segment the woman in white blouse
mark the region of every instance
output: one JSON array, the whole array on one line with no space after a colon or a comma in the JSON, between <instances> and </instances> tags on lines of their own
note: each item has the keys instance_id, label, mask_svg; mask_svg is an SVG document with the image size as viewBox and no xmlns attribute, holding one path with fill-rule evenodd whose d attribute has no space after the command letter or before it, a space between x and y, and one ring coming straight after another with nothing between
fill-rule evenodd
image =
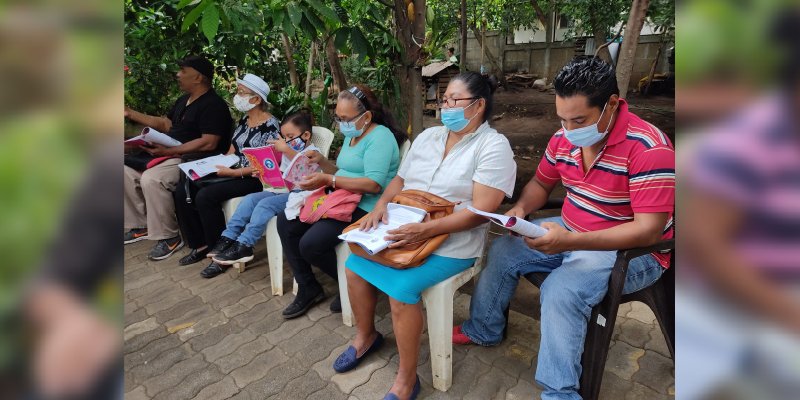
<instances>
[{"instance_id":1,"label":"woman in white blouse","mask_svg":"<svg viewBox=\"0 0 800 400\"><path fill-rule=\"evenodd\" d=\"M505 196L512 196L516 174L516 164L507 138L489 126L488 122L492 109L494 86L488 79L474 72L465 72L452 78L440 104L443 126L432 127L424 131L415 139L396 176L387 187L374 209L361 225L362 230L378 226L385 215L387 204L402 190L416 189L426 191L460 204L452 215L437 220L405 225L391 232L387 239L396 241L391 247L397 247L445 233L450 234L447 240L419 267L404 270L394 269L354 255L346 261L348 290L357 325L357 334L351 346L337 358L333 368L338 372L349 371L357 366L363 357L381 346L384 337L374 327L374 316L378 289L390 296L393 326L400 356L399 370L393 385L384 399L415 399L421 389L416 372L423 322L420 298L424 290L472 266L482 250L486 235L485 219L465 210L468 205L491 213L496 210Z\"/></svg>"}]
</instances>

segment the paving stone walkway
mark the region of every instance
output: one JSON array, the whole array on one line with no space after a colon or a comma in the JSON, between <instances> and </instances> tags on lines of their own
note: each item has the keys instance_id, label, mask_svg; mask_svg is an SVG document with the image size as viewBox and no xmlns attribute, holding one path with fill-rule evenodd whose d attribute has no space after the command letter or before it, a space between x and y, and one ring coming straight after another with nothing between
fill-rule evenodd
<instances>
[{"instance_id":1,"label":"paving stone walkway","mask_svg":"<svg viewBox=\"0 0 800 400\"><path fill-rule=\"evenodd\" d=\"M262 242L256 249L256 258L242 275L232 271L210 280L198 276L206 262L182 268L176 261L189 251L184 250L161 262L149 262L146 256L153 242L144 241L125 246L125 399L324 399L381 399L391 385L398 367L398 357L387 298L382 295L377 310L377 329L386 335L386 345L355 370L345 374L335 374L331 366L336 356L343 351L354 334L354 329L343 325L340 314L330 314L327 301L315 307L305 316L285 322L280 312L291 300L291 273L286 268L284 286L288 294L281 297L271 296L265 247ZM420 399L537 399L540 392L533 379L539 338L539 321L512 310L508 338L497 347L453 346L453 386L447 393L432 389L428 336L423 334L419 373L424 385ZM601 389L601 399L674 399L674 368L662 335L653 315L645 305L621 306ZM456 295L454 320L459 323L468 317L469 286ZM516 296L525 307L536 299L539 291L531 285L521 284ZM335 281L320 276L327 293L336 293Z\"/></svg>"}]
</instances>

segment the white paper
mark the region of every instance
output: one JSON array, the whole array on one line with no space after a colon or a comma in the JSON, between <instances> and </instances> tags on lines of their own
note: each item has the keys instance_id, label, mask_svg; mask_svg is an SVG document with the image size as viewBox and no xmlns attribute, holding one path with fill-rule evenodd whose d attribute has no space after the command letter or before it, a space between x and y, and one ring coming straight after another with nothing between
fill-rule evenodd
<instances>
[{"instance_id":1,"label":"white paper","mask_svg":"<svg viewBox=\"0 0 800 400\"><path fill-rule=\"evenodd\" d=\"M469 205L467 209L472 212L488 218L494 223L521 235L533 238L544 236L548 231L548 230L538 225L521 218L507 216L499 214L491 213L479 210Z\"/></svg>"},{"instance_id":2,"label":"white paper","mask_svg":"<svg viewBox=\"0 0 800 400\"><path fill-rule=\"evenodd\" d=\"M381 223L378 227L368 231L363 231L355 229L339 236L342 240L360 245L368 254L373 255L387 248L394 241L388 241L383 238L388 235L388 231L398 228L403 225L411 223L417 223L422 221L428 213L419 208L402 205L394 203L387 204L388 224Z\"/></svg>"},{"instance_id":3,"label":"white paper","mask_svg":"<svg viewBox=\"0 0 800 400\"><path fill-rule=\"evenodd\" d=\"M187 176L193 180L196 180L217 172L218 170L216 166L221 165L227 167L231 167L240 161L239 156L233 154L228 155L217 155L194 161L179 164L178 166Z\"/></svg>"},{"instance_id":4,"label":"white paper","mask_svg":"<svg viewBox=\"0 0 800 400\"><path fill-rule=\"evenodd\" d=\"M154 129L149 127L145 127L142 131L140 135L127 140L124 142L131 142L144 141L151 144L159 144L168 147L174 147L182 144L181 142L169 136Z\"/></svg>"}]
</instances>

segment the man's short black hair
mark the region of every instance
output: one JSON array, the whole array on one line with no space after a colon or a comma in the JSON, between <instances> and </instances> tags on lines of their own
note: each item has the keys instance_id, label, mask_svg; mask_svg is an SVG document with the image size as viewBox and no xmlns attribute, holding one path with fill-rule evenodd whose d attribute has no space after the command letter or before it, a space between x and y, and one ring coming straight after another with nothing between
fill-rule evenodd
<instances>
[{"instance_id":1,"label":"man's short black hair","mask_svg":"<svg viewBox=\"0 0 800 400\"><path fill-rule=\"evenodd\" d=\"M456 50L452 47L451 46L448 50L452 53L454 53L454 50Z\"/></svg>"},{"instance_id":2,"label":"man's short black hair","mask_svg":"<svg viewBox=\"0 0 800 400\"><path fill-rule=\"evenodd\" d=\"M588 98L589 106L601 108L613 94L619 95L619 91L614 68L609 64L596 57L581 57L573 60L563 67L556 77L554 83L555 92L560 97L565 98L577 95L583 95Z\"/></svg>"}]
</instances>

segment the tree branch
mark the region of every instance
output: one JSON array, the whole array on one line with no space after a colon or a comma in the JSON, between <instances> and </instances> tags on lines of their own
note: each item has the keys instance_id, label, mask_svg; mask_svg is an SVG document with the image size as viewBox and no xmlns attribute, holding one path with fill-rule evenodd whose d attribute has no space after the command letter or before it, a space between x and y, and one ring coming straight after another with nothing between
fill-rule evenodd
<instances>
[{"instance_id":1,"label":"tree branch","mask_svg":"<svg viewBox=\"0 0 800 400\"><path fill-rule=\"evenodd\" d=\"M393 9L394 7L395 6L389 3L385 0L377 0L377 2L388 8Z\"/></svg>"},{"instance_id":2,"label":"tree branch","mask_svg":"<svg viewBox=\"0 0 800 400\"><path fill-rule=\"evenodd\" d=\"M609 41L602 45L597 48L594 54L595 59L596 58L602 49L607 47L621 36L621 32L622 32L627 23L628 22L623 22L623 23L615 36Z\"/></svg>"},{"instance_id":3,"label":"tree branch","mask_svg":"<svg viewBox=\"0 0 800 400\"><path fill-rule=\"evenodd\" d=\"M544 27L547 28L547 19L546 15L541 7L538 3L538 0L529 0L536 13L537 17Z\"/></svg>"}]
</instances>

